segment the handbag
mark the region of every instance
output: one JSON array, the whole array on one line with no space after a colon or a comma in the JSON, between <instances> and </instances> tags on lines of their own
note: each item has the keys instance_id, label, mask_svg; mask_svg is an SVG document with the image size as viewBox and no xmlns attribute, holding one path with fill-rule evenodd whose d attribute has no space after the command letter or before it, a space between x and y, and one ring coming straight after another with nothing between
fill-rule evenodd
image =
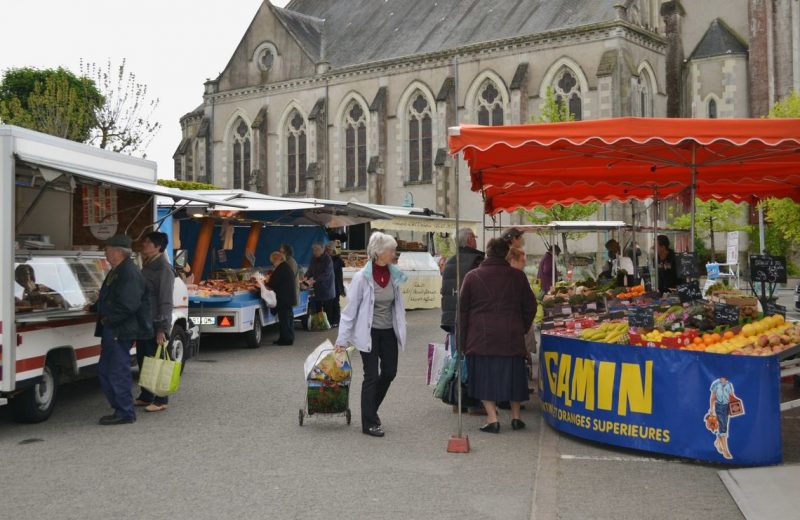
<instances>
[{"instance_id":1,"label":"handbag","mask_svg":"<svg viewBox=\"0 0 800 520\"><path fill-rule=\"evenodd\" d=\"M728 409L730 417L735 417L740 416L745 414L743 402L734 395L731 395L729 399Z\"/></svg>"},{"instance_id":2,"label":"handbag","mask_svg":"<svg viewBox=\"0 0 800 520\"><path fill-rule=\"evenodd\" d=\"M312 315L309 324L309 331L325 331L331 329L331 325L330 324L327 316L324 311L321 311Z\"/></svg>"},{"instance_id":3,"label":"handbag","mask_svg":"<svg viewBox=\"0 0 800 520\"><path fill-rule=\"evenodd\" d=\"M175 393L179 389L181 370L181 362L172 360L166 347L168 343L164 342L159 344L154 356L145 356L142 365L139 381L140 386L157 396L162 397Z\"/></svg>"}]
</instances>

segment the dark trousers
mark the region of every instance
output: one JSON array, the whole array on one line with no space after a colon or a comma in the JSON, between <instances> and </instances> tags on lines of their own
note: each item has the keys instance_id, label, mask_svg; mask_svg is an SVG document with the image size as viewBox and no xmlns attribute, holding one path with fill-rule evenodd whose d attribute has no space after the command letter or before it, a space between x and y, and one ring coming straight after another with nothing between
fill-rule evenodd
<instances>
[{"instance_id":1,"label":"dark trousers","mask_svg":"<svg viewBox=\"0 0 800 520\"><path fill-rule=\"evenodd\" d=\"M379 424L378 410L386 395L389 387L396 375L398 360L398 348L397 339L393 329L373 329L371 331L372 349L370 353L361 352L364 371L364 380L362 385L361 400L362 430L366 430Z\"/></svg>"},{"instance_id":2,"label":"dark trousers","mask_svg":"<svg viewBox=\"0 0 800 520\"><path fill-rule=\"evenodd\" d=\"M117 341L114 337L113 332L110 327L104 326L101 341L101 353L97 369L98 377L103 393L114 410L114 415L121 418L135 418L132 390L132 380L130 350L132 346L132 341Z\"/></svg>"},{"instance_id":3,"label":"dark trousers","mask_svg":"<svg viewBox=\"0 0 800 520\"><path fill-rule=\"evenodd\" d=\"M293 309L290 305L286 307L278 307L276 308L279 325L279 334L278 341L285 343L293 343L294 339L294 325L293 327L294 320Z\"/></svg>"},{"instance_id":4,"label":"dark trousers","mask_svg":"<svg viewBox=\"0 0 800 520\"><path fill-rule=\"evenodd\" d=\"M334 298L325 302L324 303L324 309L328 317L329 321L332 326L339 324L341 312L340 301L340 297L338 296Z\"/></svg>"},{"instance_id":5,"label":"dark trousers","mask_svg":"<svg viewBox=\"0 0 800 520\"><path fill-rule=\"evenodd\" d=\"M155 355L157 347L157 343L155 339L151 339L147 340L136 340L136 351L137 361L140 373L142 369L144 358L146 356L154 357ZM158 405L168 404L168 397L166 396L162 397L156 396L151 392L143 387L140 387L140 393L137 399L141 401L149 402Z\"/></svg>"}]
</instances>

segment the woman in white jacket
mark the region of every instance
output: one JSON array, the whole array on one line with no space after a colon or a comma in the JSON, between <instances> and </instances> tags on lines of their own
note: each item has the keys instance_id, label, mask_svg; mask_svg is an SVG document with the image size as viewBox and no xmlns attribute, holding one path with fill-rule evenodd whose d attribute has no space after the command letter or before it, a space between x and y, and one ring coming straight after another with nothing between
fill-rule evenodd
<instances>
[{"instance_id":1,"label":"woman in white jacket","mask_svg":"<svg viewBox=\"0 0 800 520\"><path fill-rule=\"evenodd\" d=\"M378 232L371 234L367 249L369 263L354 276L347 292L347 304L341 316L336 346L343 349L352 344L360 351L364 369L364 379L361 396L362 433L377 437L384 437L378 410L397 371L398 352L404 350L406 338L406 328L405 311L400 286L406 279L405 274L393 264L397 245L394 237Z\"/></svg>"}]
</instances>

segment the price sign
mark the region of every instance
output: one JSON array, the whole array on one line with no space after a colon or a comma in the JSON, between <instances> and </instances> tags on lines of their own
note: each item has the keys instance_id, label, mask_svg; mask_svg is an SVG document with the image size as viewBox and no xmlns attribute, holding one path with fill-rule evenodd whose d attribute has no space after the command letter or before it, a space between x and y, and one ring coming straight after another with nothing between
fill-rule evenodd
<instances>
[{"instance_id":1,"label":"price sign","mask_svg":"<svg viewBox=\"0 0 800 520\"><path fill-rule=\"evenodd\" d=\"M740 312L739 307L733 305L718 303L714 303L714 320L717 325L735 325L739 323L739 318Z\"/></svg>"},{"instance_id":2,"label":"price sign","mask_svg":"<svg viewBox=\"0 0 800 520\"><path fill-rule=\"evenodd\" d=\"M678 278L697 278L697 258L695 253L676 253L676 267Z\"/></svg>"},{"instance_id":3,"label":"price sign","mask_svg":"<svg viewBox=\"0 0 800 520\"><path fill-rule=\"evenodd\" d=\"M695 280L685 284L681 284L677 286L678 296L682 304L702 299L703 296L699 286L699 282Z\"/></svg>"},{"instance_id":4,"label":"price sign","mask_svg":"<svg viewBox=\"0 0 800 520\"><path fill-rule=\"evenodd\" d=\"M786 307L778 304L772 303L767 303L765 314L768 316L781 314L785 319L786 315Z\"/></svg>"},{"instance_id":5,"label":"price sign","mask_svg":"<svg viewBox=\"0 0 800 520\"><path fill-rule=\"evenodd\" d=\"M639 267L639 276L642 281L644 281L646 291L649 292L653 290L651 276L649 267L645 266L641 266L643 267Z\"/></svg>"},{"instance_id":6,"label":"price sign","mask_svg":"<svg viewBox=\"0 0 800 520\"><path fill-rule=\"evenodd\" d=\"M654 328L654 313L652 307L633 307L628 310L628 322L630 327L645 328L649 329Z\"/></svg>"},{"instance_id":7,"label":"price sign","mask_svg":"<svg viewBox=\"0 0 800 520\"><path fill-rule=\"evenodd\" d=\"M751 280L755 282L780 283L787 283L787 274L786 259L783 257L779 257L768 255L750 255L750 268Z\"/></svg>"}]
</instances>

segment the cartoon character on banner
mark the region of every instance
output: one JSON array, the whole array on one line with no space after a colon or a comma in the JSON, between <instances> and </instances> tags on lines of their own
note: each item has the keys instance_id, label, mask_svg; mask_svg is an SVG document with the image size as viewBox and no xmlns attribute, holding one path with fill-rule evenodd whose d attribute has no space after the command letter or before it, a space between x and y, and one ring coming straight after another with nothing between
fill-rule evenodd
<instances>
[{"instance_id":1,"label":"cartoon character on banner","mask_svg":"<svg viewBox=\"0 0 800 520\"><path fill-rule=\"evenodd\" d=\"M735 393L733 384L725 377L720 377L712 382L710 389L709 409L704 418L705 427L717 436L714 442L715 449L726 459L732 459L728 444L730 418L744 415L745 411L743 402Z\"/></svg>"}]
</instances>

